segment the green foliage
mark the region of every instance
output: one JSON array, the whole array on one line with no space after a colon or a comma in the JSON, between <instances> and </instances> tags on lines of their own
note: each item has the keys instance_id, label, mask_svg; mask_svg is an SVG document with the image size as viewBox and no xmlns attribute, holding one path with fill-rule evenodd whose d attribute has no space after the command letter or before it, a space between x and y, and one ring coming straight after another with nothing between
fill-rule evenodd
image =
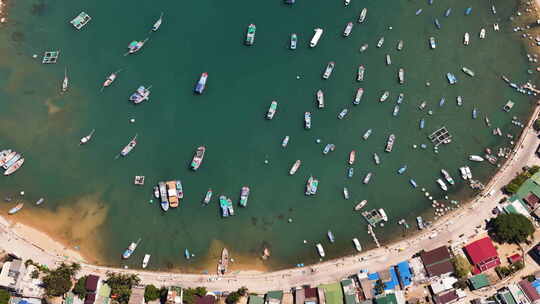
<instances>
[{"instance_id":1,"label":"green foliage","mask_svg":"<svg viewBox=\"0 0 540 304\"><path fill-rule=\"evenodd\" d=\"M382 294L384 293L385 287L384 282L383 284L382 280L378 279L375 284L374 288L375 292L377 295Z\"/></svg>"},{"instance_id":2,"label":"green foliage","mask_svg":"<svg viewBox=\"0 0 540 304\"><path fill-rule=\"evenodd\" d=\"M465 257L461 255L457 255L452 259L452 263L455 269L455 273L458 278L462 279L466 278L473 268Z\"/></svg>"},{"instance_id":3,"label":"green foliage","mask_svg":"<svg viewBox=\"0 0 540 304\"><path fill-rule=\"evenodd\" d=\"M511 275L525 267L523 261L519 261L512 264L507 267L503 266L499 266L495 268L496 272L498 273L501 278L504 278Z\"/></svg>"},{"instance_id":4,"label":"green foliage","mask_svg":"<svg viewBox=\"0 0 540 304\"><path fill-rule=\"evenodd\" d=\"M86 287L85 288L87 276L84 276L80 278L79 279L76 283L72 291L75 295L77 295L80 299L84 299L86 296L87 292Z\"/></svg>"},{"instance_id":5,"label":"green foliage","mask_svg":"<svg viewBox=\"0 0 540 304\"><path fill-rule=\"evenodd\" d=\"M161 296L161 290L159 289L155 286L151 284L149 286L148 284L145 288L144 296L145 302L148 302L156 300L160 298Z\"/></svg>"},{"instance_id":6,"label":"green foliage","mask_svg":"<svg viewBox=\"0 0 540 304\"><path fill-rule=\"evenodd\" d=\"M536 131L540 131L540 119L536 119L538 120L535 120L533 127Z\"/></svg>"},{"instance_id":7,"label":"green foliage","mask_svg":"<svg viewBox=\"0 0 540 304\"><path fill-rule=\"evenodd\" d=\"M520 173L505 186L504 189L507 193L511 194L515 194L521 185L529 178L540 170L540 166L533 166L529 168L528 168Z\"/></svg>"},{"instance_id":8,"label":"green foliage","mask_svg":"<svg viewBox=\"0 0 540 304\"><path fill-rule=\"evenodd\" d=\"M247 296L249 292L248 288L244 286L243 286L236 291L242 296Z\"/></svg>"},{"instance_id":9,"label":"green foliage","mask_svg":"<svg viewBox=\"0 0 540 304\"><path fill-rule=\"evenodd\" d=\"M0 304L8 304L10 297L10 293L6 290L0 289Z\"/></svg>"},{"instance_id":10,"label":"green foliage","mask_svg":"<svg viewBox=\"0 0 540 304\"><path fill-rule=\"evenodd\" d=\"M535 229L532 223L528 218L521 214L501 214L495 218L491 220L491 224L493 235L496 241L502 243L519 243L526 242L529 237L534 233Z\"/></svg>"},{"instance_id":11,"label":"green foliage","mask_svg":"<svg viewBox=\"0 0 540 304\"><path fill-rule=\"evenodd\" d=\"M233 304L238 302L241 297L248 295L248 290L246 287L242 287L235 291L236 292L231 292L227 297L225 301L228 304Z\"/></svg>"},{"instance_id":12,"label":"green foliage","mask_svg":"<svg viewBox=\"0 0 540 304\"><path fill-rule=\"evenodd\" d=\"M127 304L131 295L131 287L140 283L139 277L135 274L125 274L109 272L107 274L107 278L105 281L111 288L111 295L118 303L123 304Z\"/></svg>"},{"instance_id":13,"label":"green foliage","mask_svg":"<svg viewBox=\"0 0 540 304\"><path fill-rule=\"evenodd\" d=\"M63 263L55 270L50 270L47 274L43 279L43 285L47 296L57 297L63 295L71 289L72 285L72 279L75 275L79 267L75 266L77 264L67 265Z\"/></svg>"},{"instance_id":14,"label":"green foliage","mask_svg":"<svg viewBox=\"0 0 540 304\"><path fill-rule=\"evenodd\" d=\"M459 279L455 284L454 282L453 287L457 289L466 289L468 287L467 280L465 279Z\"/></svg>"}]
</instances>

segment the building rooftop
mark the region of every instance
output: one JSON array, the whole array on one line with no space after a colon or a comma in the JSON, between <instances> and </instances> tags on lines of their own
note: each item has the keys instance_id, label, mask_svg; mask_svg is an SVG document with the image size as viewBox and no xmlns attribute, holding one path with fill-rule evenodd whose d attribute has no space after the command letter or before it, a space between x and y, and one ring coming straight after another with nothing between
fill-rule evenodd
<instances>
[{"instance_id":1,"label":"building rooftop","mask_svg":"<svg viewBox=\"0 0 540 304\"><path fill-rule=\"evenodd\" d=\"M128 304L144 304L144 296L145 288L141 286L133 286L131 289L131 296L130 296ZM110 292L110 288L108 288L109 290L109 294ZM100 288L100 292L102 288Z\"/></svg>"},{"instance_id":2,"label":"building rooftop","mask_svg":"<svg viewBox=\"0 0 540 304\"><path fill-rule=\"evenodd\" d=\"M459 280L453 277L449 276L448 277L444 277L434 282L430 285L431 291L432 289L433 294L438 294L451 289L453 288L453 284L457 282Z\"/></svg>"},{"instance_id":3,"label":"building rooftop","mask_svg":"<svg viewBox=\"0 0 540 304\"><path fill-rule=\"evenodd\" d=\"M540 296L537 290L532 284L533 283L529 281L525 279L521 281L518 284L521 289L525 294L530 301L533 302L540 300Z\"/></svg>"},{"instance_id":4,"label":"building rooftop","mask_svg":"<svg viewBox=\"0 0 540 304\"><path fill-rule=\"evenodd\" d=\"M437 248L430 251L425 251L420 254L423 263L427 273L429 277L431 277L453 272L454 268L451 262L451 256L449 251L446 246L442 246Z\"/></svg>"},{"instance_id":5,"label":"building rooftop","mask_svg":"<svg viewBox=\"0 0 540 304\"><path fill-rule=\"evenodd\" d=\"M248 299L248 304L264 304L264 300L263 297L258 296L254 295L250 295Z\"/></svg>"},{"instance_id":6,"label":"building rooftop","mask_svg":"<svg viewBox=\"0 0 540 304\"><path fill-rule=\"evenodd\" d=\"M451 290L451 291L446 292L439 295L434 296L434 302L437 304L442 304L451 303L455 301L459 298L459 296L455 290Z\"/></svg>"},{"instance_id":7,"label":"building rooftop","mask_svg":"<svg viewBox=\"0 0 540 304\"><path fill-rule=\"evenodd\" d=\"M99 276L93 275L89 275L86 280L85 286L86 290L92 292L96 292L99 280Z\"/></svg>"},{"instance_id":8,"label":"building rooftop","mask_svg":"<svg viewBox=\"0 0 540 304\"><path fill-rule=\"evenodd\" d=\"M465 246L464 249L471 262L474 266L473 273L478 273L485 270L496 266L500 264L497 252L490 238L488 237L484 237Z\"/></svg>"},{"instance_id":9,"label":"building rooftop","mask_svg":"<svg viewBox=\"0 0 540 304\"><path fill-rule=\"evenodd\" d=\"M320 289L321 287L324 291L326 302L328 304L343 304L343 292L340 284L338 283L335 283L331 284L327 284L319 286Z\"/></svg>"},{"instance_id":10,"label":"building rooftop","mask_svg":"<svg viewBox=\"0 0 540 304\"><path fill-rule=\"evenodd\" d=\"M214 304L215 302L215 297L212 295L206 295L202 297L196 297L195 303L198 304ZM144 298L143 296L143 300L144 302Z\"/></svg>"},{"instance_id":11,"label":"building rooftop","mask_svg":"<svg viewBox=\"0 0 540 304\"><path fill-rule=\"evenodd\" d=\"M472 277L468 279L472 290L474 290L486 287L490 285L490 283L488 277L484 274L477 274L479 275L472 276Z\"/></svg>"},{"instance_id":12,"label":"building rooftop","mask_svg":"<svg viewBox=\"0 0 540 304\"><path fill-rule=\"evenodd\" d=\"M413 283L411 282L412 278L412 275L408 261L404 261L396 265L397 270L401 287L404 288L409 286Z\"/></svg>"}]
</instances>

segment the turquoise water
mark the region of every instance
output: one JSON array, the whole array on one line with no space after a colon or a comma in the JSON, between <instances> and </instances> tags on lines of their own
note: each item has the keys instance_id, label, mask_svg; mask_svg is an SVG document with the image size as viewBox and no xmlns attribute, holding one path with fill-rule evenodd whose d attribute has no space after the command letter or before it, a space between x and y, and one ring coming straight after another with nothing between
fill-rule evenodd
<instances>
[{"instance_id":1,"label":"turquoise water","mask_svg":"<svg viewBox=\"0 0 540 304\"><path fill-rule=\"evenodd\" d=\"M502 73L519 82L527 79L523 48L511 31L508 19L515 6L507 1L496 1L498 15L491 15L489 3L475 3L471 17L462 14L469 1L453 1L453 13L449 18L441 17L448 4L437 0L431 6L425 1L364 2L355 0L346 9L341 1L301 1L291 8L278 1L178 1L130 2L121 0L104 3L43 1L13 2L8 24L1 33L4 39L0 64L0 105L0 143L24 153L27 163L14 176L1 178L0 190L10 195L24 188L28 201L46 196L44 207L56 213L88 196L107 212L104 222L84 237L76 238L77 217L62 217L66 224L62 236L83 251L96 251L88 239L99 239L101 264L138 266L145 252L151 253L153 268L175 267L200 270L216 255L215 244L225 244L235 255L256 259L267 245L273 256L265 265L274 269L318 260L313 243L321 240L330 259L353 252L351 238L358 237L365 248L374 247L363 219L351 209L359 200L368 199L367 209L384 207L391 220L382 228L375 229L380 240L389 241L403 234L396 221L404 217L412 227L417 214L432 214L430 202L407 182L412 177L438 199L443 195L434 181L444 167L458 180L458 167L469 164L475 177L485 181L496 169L487 163L475 164L467 162L468 154L483 154L484 147L508 146L508 139L492 136L483 119L485 115L506 133L517 135L520 131L510 123L512 115L525 120L532 102L508 88L499 78ZM181 178L186 196L179 209L163 213L157 203L150 204L154 182ZM236 208L237 216L221 220L216 197L223 193L237 202L243 184L252 187L247 209ZM454 135L452 144L440 147L440 154L435 154L425 136L444 125ZM126 100L139 85L153 85L150 101L135 107ZM198 172L187 170L196 146L206 145L208 154ZM58 64L45 66L31 56L49 50L62 50ZM68 22L83 9L94 18L82 31L76 31ZM321 180L317 197L304 197L305 180L312 174ZM201 72L209 72L208 88L202 96L193 96L192 89ZM126 262L119 261L121 252L132 240L143 239L134 256ZM139 54L123 57L128 42L151 38ZM257 23L257 36L253 48L242 45L247 24ZM128 157L115 160L115 156L136 133L140 142ZM348 153L353 149L358 151L354 178L346 178ZM452 189L451 198L465 199L472 194L461 180ZM100 94L100 85L108 74L123 69L114 85ZM326 30L318 46L313 49L306 47L316 26ZM66 66L72 86L67 94L59 95L59 88ZM326 109L316 109L314 94L319 87L325 91ZM280 102L273 121L263 119L271 100ZM337 63L331 79L321 80L321 73L331 59ZM398 118L391 115L398 92L406 94ZM398 137L392 153L383 153L387 137L392 132ZM163 10L165 20L159 32L150 34L150 27ZM295 31L300 38L297 51L288 50L288 36ZM310 131L303 130L303 112L313 112L313 127ZM214 189L214 200L207 208L200 205L207 188ZM366 90L361 105L351 106L356 89L361 86ZM77 146L80 138L96 128L94 140L84 147ZM366 80L362 83L355 82L357 65L366 65ZM364 4L369 9L367 21L362 26L355 22ZM341 34L348 20L356 23L350 38L343 38ZM302 159L302 167L294 177L287 174L295 159ZM448 71L456 74L460 83L450 87L444 76ZM406 85L397 84L397 68L406 69ZM146 175L146 184L142 187L132 185L134 175ZM509 98L517 103L510 114L500 110ZM325 143L335 143L336 151L327 155L321 154ZM472 79L460 71L461 66L468 66L477 73ZM439 46L434 50L428 49L428 36L435 36ZM197 256L187 262L181 255L187 247ZM335 117L345 106L351 111L343 121ZM385 103L377 102L382 92L389 89L391 96ZM424 99L434 115L417 110ZM370 171L375 173L369 185L362 184L363 176ZM471 46L462 45L463 33L471 32ZM374 151L382 157L382 164L376 167L371 158ZM332 245L325 239L330 228L338 240ZM346 185L351 193L351 201L343 200L342 189ZM477 39L481 26L488 30L487 39ZM455 96L464 95L464 107L456 107ZM403 177L395 173L404 163L409 167ZM368 141L360 137L369 127L374 130ZM286 134L292 138L285 150L280 142ZM500 22L503 31L494 33L490 24ZM398 52L395 46L400 38L406 43L403 51ZM444 27L438 31L432 23L436 15ZM380 36L386 37L381 50L374 47ZM471 120L472 107L479 109L479 119ZM427 150L413 149L412 144L428 144ZM418 130L419 119L426 118L426 129ZM392 55L392 65L385 66L386 53ZM370 45L365 53L357 51L364 42ZM439 107L439 98L446 97L446 105ZM424 8L422 15L414 16L417 8ZM38 221L56 221L52 216Z\"/></svg>"}]
</instances>

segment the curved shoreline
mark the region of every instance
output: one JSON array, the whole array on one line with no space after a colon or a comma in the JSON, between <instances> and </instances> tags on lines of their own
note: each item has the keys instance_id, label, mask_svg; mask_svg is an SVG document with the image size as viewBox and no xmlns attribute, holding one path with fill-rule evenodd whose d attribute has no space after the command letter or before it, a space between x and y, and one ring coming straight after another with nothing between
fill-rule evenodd
<instances>
[{"instance_id":1,"label":"curved shoreline","mask_svg":"<svg viewBox=\"0 0 540 304\"><path fill-rule=\"evenodd\" d=\"M528 122L515 146L511 156L489 182L483 191L473 198L471 203L440 219L428 230L387 246L371 250L355 255L322 262L311 266L268 272L243 271L223 276L194 274L185 274L124 269L87 264L83 257L77 252L66 248L43 233L20 224L11 225L5 218L0 217L0 248L24 259L31 259L39 263L52 267L62 262L79 262L82 267L79 275L92 274L104 275L109 271L138 274L143 284L166 285L179 285L187 287L203 286L213 291L232 291L244 286L253 292L266 292L272 290L287 290L293 287L308 284L314 286L337 281L362 269L373 271L379 271L409 258L422 249L432 249L442 245L461 245L480 234L476 227L483 226L485 220L492 216L491 211L504 195L500 189L509 182L524 165L540 164L540 159L536 157L535 152L538 141L536 133L530 128L540 112L540 106L536 105ZM35 234L47 245L34 240ZM21 234L25 230L32 236Z\"/></svg>"}]
</instances>

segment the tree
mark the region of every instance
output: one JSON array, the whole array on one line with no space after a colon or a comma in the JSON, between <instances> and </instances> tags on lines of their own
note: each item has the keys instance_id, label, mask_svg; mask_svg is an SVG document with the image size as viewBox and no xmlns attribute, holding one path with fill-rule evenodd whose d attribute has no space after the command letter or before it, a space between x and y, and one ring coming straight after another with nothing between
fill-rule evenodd
<instances>
[{"instance_id":1,"label":"tree","mask_svg":"<svg viewBox=\"0 0 540 304\"><path fill-rule=\"evenodd\" d=\"M87 291L86 286L86 282L87 276L84 276L80 278L79 279L76 283L72 291L75 294L81 299L83 299L86 297Z\"/></svg>"},{"instance_id":2,"label":"tree","mask_svg":"<svg viewBox=\"0 0 540 304\"><path fill-rule=\"evenodd\" d=\"M466 278L471 271L472 267L465 257L461 255L456 255L452 260L452 261L455 271L456 276L461 279Z\"/></svg>"},{"instance_id":3,"label":"tree","mask_svg":"<svg viewBox=\"0 0 540 304\"><path fill-rule=\"evenodd\" d=\"M196 287L194 293L198 296L200 297L204 297L207 293L207 289L204 287Z\"/></svg>"},{"instance_id":4,"label":"tree","mask_svg":"<svg viewBox=\"0 0 540 304\"><path fill-rule=\"evenodd\" d=\"M34 269L31 273L31 277L32 279L36 279L39 278L39 271L36 269Z\"/></svg>"},{"instance_id":5,"label":"tree","mask_svg":"<svg viewBox=\"0 0 540 304\"><path fill-rule=\"evenodd\" d=\"M10 299L10 293L6 290L0 289L0 304L8 304Z\"/></svg>"},{"instance_id":6,"label":"tree","mask_svg":"<svg viewBox=\"0 0 540 304\"><path fill-rule=\"evenodd\" d=\"M43 283L46 295L54 297L62 296L70 290L72 286L72 279L76 273L76 267L73 267L73 264L69 266L63 263L56 269L49 271L43 279Z\"/></svg>"},{"instance_id":7,"label":"tree","mask_svg":"<svg viewBox=\"0 0 540 304\"><path fill-rule=\"evenodd\" d=\"M378 279L375 284L374 288L377 295L382 294L383 294L385 289L385 285L382 281L381 279Z\"/></svg>"},{"instance_id":8,"label":"tree","mask_svg":"<svg viewBox=\"0 0 540 304\"><path fill-rule=\"evenodd\" d=\"M145 302L148 302L153 301L159 299L161 295L161 291L155 286L151 284L149 286L148 284L145 288L144 296Z\"/></svg>"},{"instance_id":9,"label":"tree","mask_svg":"<svg viewBox=\"0 0 540 304\"><path fill-rule=\"evenodd\" d=\"M119 303L123 304L127 304L131 295L131 287L140 283L140 278L135 274L125 274L109 272L107 274L107 279L104 281L111 287L111 297L115 299Z\"/></svg>"},{"instance_id":10,"label":"tree","mask_svg":"<svg viewBox=\"0 0 540 304\"><path fill-rule=\"evenodd\" d=\"M491 220L491 227L493 228L492 232L495 240L501 243L513 243L518 244L524 242L526 242L529 237L532 236L535 230L534 226L528 218L521 214L501 214L495 218Z\"/></svg>"},{"instance_id":11,"label":"tree","mask_svg":"<svg viewBox=\"0 0 540 304\"><path fill-rule=\"evenodd\" d=\"M233 304L238 302L241 296L240 295L237 291L233 291L235 292L230 292L225 301L228 304Z\"/></svg>"},{"instance_id":12,"label":"tree","mask_svg":"<svg viewBox=\"0 0 540 304\"><path fill-rule=\"evenodd\" d=\"M241 296L245 296L248 295L248 288L244 286L240 287L237 291Z\"/></svg>"}]
</instances>

